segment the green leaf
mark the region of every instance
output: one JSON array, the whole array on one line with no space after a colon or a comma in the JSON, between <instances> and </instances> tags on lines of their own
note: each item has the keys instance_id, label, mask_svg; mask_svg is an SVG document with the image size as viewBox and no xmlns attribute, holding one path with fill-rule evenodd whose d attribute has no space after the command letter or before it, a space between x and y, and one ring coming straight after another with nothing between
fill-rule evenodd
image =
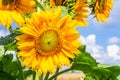
<instances>
[{"instance_id":1,"label":"green leaf","mask_svg":"<svg viewBox=\"0 0 120 80\"><path fill-rule=\"evenodd\" d=\"M86 46L84 45L82 46L81 46L77 49L79 49L81 53L77 55L76 56L73 61L76 62L82 62L87 63L92 67L97 67L98 63L96 61L90 54L91 53L86 52Z\"/></svg>"},{"instance_id":2,"label":"green leaf","mask_svg":"<svg viewBox=\"0 0 120 80\"><path fill-rule=\"evenodd\" d=\"M1 59L3 71L7 73L9 73L14 76L17 76L18 70L18 66L17 61L13 61L13 55L11 54L7 54L6 56L5 54L2 60Z\"/></svg>"},{"instance_id":3,"label":"green leaf","mask_svg":"<svg viewBox=\"0 0 120 80\"><path fill-rule=\"evenodd\" d=\"M2 71L1 71L0 72L0 80L15 80L17 79L10 74Z\"/></svg>"},{"instance_id":4,"label":"green leaf","mask_svg":"<svg viewBox=\"0 0 120 80\"><path fill-rule=\"evenodd\" d=\"M85 73L90 73L92 70L91 66L87 63L81 62L75 62L77 63L73 63L71 67L72 70L80 70L84 72Z\"/></svg>"},{"instance_id":5,"label":"green leaf","mask_svg":"<svg viewBox=\"0 0 120 80\"><path fill-rule=\"evenodd\" d=\"M112 66L108 64L100 64L102 63L98 64L98 67L105 68Z\"/></svg>"},{"instance_id":6,"label":"green leaf","mask_svg":"<svg viewBox=\"0 0 120 80\"><path fill-rule=\"evenodd\" d=\"M80 50L82 52L86 52L86 45L83 45L79 47L78 50Z\"/></svg>"},{"instance_id":7,"label":"green leaf","mask_svg":"<svg viewBox=\"0 0 120 80\"><path fill-rule=\"evenodd\" d=\"M18 35L22 34L19 30L19 29L14 30L10 29L11 33L8 35L4 37L1 37L0 40L0 45L3 45L5 49L5 51L10 50L17 50L16 46L16 42L15 37Z\"/></svg>"},{"instance_id":8,"label":"green leaf","mask_svg":"<svg viewBox=\"0 0 120 80\"><path fill-rule=\"evenodd\" d=\"M86 78L85 76L84 80L96 80L94 77L86 74Z\"/></svg>"},{"instance_id":9,"label":"green leaf","mask_svg":"<svg viewBox=\"0 0 120 80\"><path fill-rule=\"evenodd\" d=\"M111 70L112 74L109 79L112 80L120 80L120 66L112 66L105 69Z\"/></svg>"},{"instance_id":10,"label":"green leaf","mask_svg":"<svg viewBox=\"0 0 120 80\"><path fill-rule=\"evenodd\" d=\"M97 80L108 80L112 73L110 70L102 68L96 67L96 69L95 67L91 73L91 76L95 76L93 77Z\"/></svg>"},{"instance_id":11,"label":"green leaf","mask_svg":"<svg viewBox=\"0 0 120 80\"><path fill-rule=\"evenodd\" d=\"M9 62L10 64L13 58L13 55L11 54L7 54L6 56L5 54L2 60L2 63L5 65L9 64Z\"/></svg>"},{"instance_id":12,"label":"green leaf","mask_svg":"<svg viewBox=\"0 0 120 80\"><path fill-rule=\"evenodd\" d=\"M14 41L16 36L16 34L14 33L12 33L10 34L5 37L1 37L0 40L0 45L6 45Z\"/></svg>"},{"instance_id":13,"label":"green leaf","mask_svg":"<svg viewBox=\"0 0 120 80\"><path fill-rule=\"evenodd\" d=\"M3 47L8 51L14 51L12 50L17 51L17 46L15 41L13 42L8 44Z\"/></svg>"},{"instance_id":14,"label":"green leaf","mask_svg":"<svg viewBox=\"0 0 120 80\"><path fill-rule=\"evenodd\" d=\"M6 66L6 63L3 67L5 72L10 73L12 74L10 75L17 76L18 70L18 65L16 61L13 61Z\"/></svg>"},{"instance_id":15,"label":"green leaf","mask_svg":"<svg viewBox=\"0 0 120 80\"><path fill-rule=\"evenodd\" d=\"M75 59L74 57L74 62L82 62L87 63L92 67L96 67L98 63L96 61L89 53L85 52L81 52L80 54L76 55Z\"/></svg>"},{"instance_id":16,"label":"green leaf","mask_svg":"<svg viewBox=\"0 0 120 80\"><path fill-rule=\"evenodd\" d=\"M80 70L84 72L86 75L87 73L85 80L108 80L108 79L111 75L112 74L111 71L102 67L99 67L97 62L96 61L90 54L91 53L86 52L86 46L84 45L78 48L79 49L81 53L77 55L76 56L73 61L72 68L74 70Z\"/></svg>"},{"instance_id":17,"label":"green leaf","mask_svg":"<svg viewBox=\"0 0 120 80\"><path fill-rule=\"evenodd\" d=\"M80 70L84 72L84 73L88 75L85 76L88 76L84 79L87 80L95 80L93 79L98 80L108 80L112 73L110 70L102 68L96 67L90 67L92 66L87 63L79 62L75 62L77 63L73 63L71 69L74 70Z\"/></svg>"}]
</instances>

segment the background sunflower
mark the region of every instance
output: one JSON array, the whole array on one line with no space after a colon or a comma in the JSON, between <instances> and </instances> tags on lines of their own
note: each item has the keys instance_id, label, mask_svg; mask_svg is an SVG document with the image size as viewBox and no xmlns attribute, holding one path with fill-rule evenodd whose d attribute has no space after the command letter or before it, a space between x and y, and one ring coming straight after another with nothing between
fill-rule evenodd
<instances>
[{"instance_id":1,"label":"background sunflower","mask_svg":"<svg viewBox=\"0 0 120 80\"><path fill-rule=\"evenodd\" d=\"M0 0L0 23L6 27L7 28L9 28L11 24L12 20L14 20L16 24L17 23L18 25L22 25L20 24L24 23L24 21L23 17L25 13L29 13L33 12L35 4L34 0Z\"/></svg>"},{"instance_id":2,"label":"background sunflower","mask_svg":"<svg viewBox=\"0 0 120 80\"><path fill-rule=\"evenodd\" d=\"M79 26L87 26L88 24L85 19L86 18L88 17L88 10L89 4L88 6L87 0L76 0L76 1L73 11L74 9L74 11L76 15L76 16L73 18L79 22Z\"/></svg>"},{"instance_id":3,"label":"background sunflower","mask_svg":"<svg viewBox=\"0 0 120 80\"><path fill-rule=\"evenodd\" d=\"M109 17L111 9L112 9L113 5L114 4L112 0L96 0L95 4L95 8L94 6L95 10L94 8L95 16L99 23L101 21L106 22L108 17Z\"/></svg>"}]
</instances>

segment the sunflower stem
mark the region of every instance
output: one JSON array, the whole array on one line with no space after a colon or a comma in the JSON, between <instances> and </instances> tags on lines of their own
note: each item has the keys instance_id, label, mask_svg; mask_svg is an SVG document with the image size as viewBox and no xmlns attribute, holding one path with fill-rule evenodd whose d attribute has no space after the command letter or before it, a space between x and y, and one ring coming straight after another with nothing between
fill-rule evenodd
<instances>
[{"instance_id":1,"label":"sunflower stem","mask_svg":"<svg viewBox=\"0 0 120 80\"><path fill-rule=\"evenodd\" d=\"M33 75L33 80L35 80L36 76L36 72L34 70Z\"/></svg>"},{"instance_id":2,"label":"sunflower stem","mask_svg":"<svg viewBox=\"0 0 120 80\"><path fill-rule=\"evenodd\" d=\"M71 70L71 68L64 70L60 72L59 72L56 74L50 77L48 80L52 80L61 74L67 72Z\"/></svg>"},{"instance_id":3,"label":"sunflower stem","mask_svg":"<svg viewBox=\"0 0 120 80\"><path fill-rule=\"evenodd\" d=\"M41 74L41 77L40 75L39 80L43 80L43 76L45 75Z\"/></svg>"},{"instance_id":4,"label":"sunflower stem","mask_svg":"<svg viewBox=\"0 0 120 80\"><path fill-rule=\"evenodd\" d=\"M19 72L19 76L20 80L26 80L24 78L23 69L20 61L18 57L16 55L18 64Z\"/></svg>"},{"instance_id":5,"label":"sunflower stem","mask_svg":"<svg viewBox=\"0 0 120 80\"><path fill-rule=\"evenodd\" d=\"M39 76L37 71L35 71L35 80L39 80Z\"/></svg>"},{"instance_id":6,"label":"sunflower stem","mask_svg":"<svg viewBox=\"0 0 120 80\"><path fill-rule=\"evenodd\" d=\"M43 11L45 11L45 10L41 3L40 4L40 0L35 0L36 4L38 8L37 9L38 13L40 11L39 8Z\"/></svg>"},{"instance_id":7,"label":"sunflower stem","mask_svg":"<svg viewBox=\"0 0 120 80\"><path fill-rule=\"evenodd\" d=\"M59 68L57 67L55 75L56 74L59 72ZM57 80L57 76L56 76L54 80Z\"/></svg>"},{"instance_id":8,"label":"sunflower stem","mask_svg":"<svg viewBox=\"0 0 120 80\"><path fill-rule=\"evenodd\" d=\"M50 73L51 72L47 72L46 76L45 76L44 80L48 80Z\"/></svg>"}]
</instances>

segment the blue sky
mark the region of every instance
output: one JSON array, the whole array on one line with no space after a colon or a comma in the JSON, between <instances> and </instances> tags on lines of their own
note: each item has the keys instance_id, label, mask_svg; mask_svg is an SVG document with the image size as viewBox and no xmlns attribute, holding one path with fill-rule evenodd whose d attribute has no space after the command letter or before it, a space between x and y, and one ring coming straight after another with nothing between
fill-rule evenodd
<instances>
[{"instance_id":1,"label":"blue sky","mask_svg":"<svg viewBox=\"0 0 120 80\"><path fill-rule=\"evenodd\" d=\"M100 22L100 23L96 21L97 20L92 17L94 16L88 16L90 17L86 20L89 22L89 26L87 27L78 27L77 29L81 35L80 41L81 40L85 45L86 43L88 52L90 52L93 57L97 59L97 61L102 63L116 65L120 65L120 0L114 0L114 6L111 12L110 17L109 17L107 22L106 23Z\"/></svg>"},{"instance_id":2,"label":"blue sky","mask_svg":"<svg viewBox=\"0 0 120 80\"><path fill-rule=\"evenodd\" d=\"M78 39L82 42L87 45L87 51L90 52L93 57L99 62L107 64L116 65L120 65L120 0L114 0L114 6L112 10L109 18L108 19L107 23L100 22L99 24L96 20L96 19L93 18L93 16L88 16L90 17L86 20L89 22L89 26L87 27L78 27L77 29L81 35L82 36ZM0 36L4 36L8 34L8 30L7 32L4 27L0 26Z\"/></svg>"}]
</instances>

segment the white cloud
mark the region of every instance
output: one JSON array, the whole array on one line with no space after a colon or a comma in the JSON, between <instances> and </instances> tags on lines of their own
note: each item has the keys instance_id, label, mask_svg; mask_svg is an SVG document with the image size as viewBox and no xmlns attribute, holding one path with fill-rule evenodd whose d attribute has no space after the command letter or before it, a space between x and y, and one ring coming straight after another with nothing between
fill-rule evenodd
<instances>
[{"instance_id":1,"label":"white cloud","mask_svg":"<svg viewBox=\"0 0 120 80\"><path fill-rule=\"evenodd\" d=\"M114 36L114 37L109 38L108 43L112 43L111 44L120 42L120 39L119 38Z\"/></svg>"},{"instance_id":2,"label":"white cloud","mask_svg":"<svg viewBox=\"0 0 120 80\"><path fill-rule=\"evenodd\" d=\"M81 38L78 39L84 44L87 45L86 49L87 48L87 51L90 52L93 57L97 59L97 58L100 58L101 56L104 52L102 52L103 51L103 47L99 45L96 44L96 35L94 34L88 35L87 37L81 36ZM101 52L100 51L101 51ZM101 54L100 54L101 53Z\"/></svg>"},{"instance_id":3,"label":"white cloud","mask_svg":"<svg viewBox=\"0 0 120 80\"><path fill-rule=\"evenodd\" d=\"M96 43L96 36L93 34L89 35L88 35L86 39L87 44L92 45Z\"/></svg>"},{"instance_id":4,"label":"white cloud","mask_svg":"<svg viewBox=\"0 0 120 80\"><path fill-rule=\"evenodd\" d=\"M119 46L115 44L109 45L108 44L106 48L97 44L96 41L96 35L94 34L90 34L92 35L88 35L87 37L82 36L78 39L84 44L87 45L87 50L91 55L92 56L99 62L101 63L108 64L116 65L120 65L120 60L119 62L120 58L120 46Z\"/></svg>"},{"instance_id":5,"label":"white cloud","mask_svg":"<svg viewBox=\"0 0 120 80\"><path fill-rule=\"evenodd\" d=\"M89 35L86 37L82 36L78 39L81 40L83 44L87 44L92 46L92 45L96 43L96 36L93 34Z\"/></svg>"},{"instance_id":6,"label":"white cloud","mask_svg":"<svg viewBox=\"0 0 120 80\"><path fill-rule=\"evenodd\" d=\"M120 61L120 46L119 46L115 44L111 45L108 45L107 48L107 52L109 56L116 60L119 59Z\"/></svg>"}]
</instances>

